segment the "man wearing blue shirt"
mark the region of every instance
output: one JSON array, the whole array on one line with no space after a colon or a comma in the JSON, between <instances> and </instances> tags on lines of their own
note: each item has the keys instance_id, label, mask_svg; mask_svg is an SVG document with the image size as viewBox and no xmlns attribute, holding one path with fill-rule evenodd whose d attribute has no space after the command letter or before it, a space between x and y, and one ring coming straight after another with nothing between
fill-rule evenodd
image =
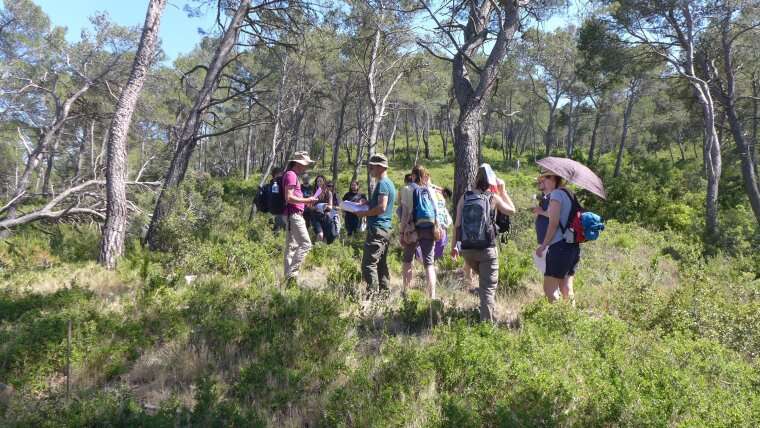
<instances>
[{"instance_id":1,"label":"man wearing blue shirt","mask_svg":"<svg viewBox=\"0 0 760 428\"><path fill-rule=\"evenodd\" d=\"M370 206L367 211L360 211L356 213L358 217L367 217L367 234L363 252L362 267L362 275L367 284L368 292L373 292L376 285L381 292L389 290L390 277L387 262L387 257L391 232L392 214L396 199L396 190L394 185L387 175L388 164L387 157L382 154L374 154L368 162L368 168L371 176L376 179L377 183L369 201L363 201Z\"/></svg>"}]
</instances>

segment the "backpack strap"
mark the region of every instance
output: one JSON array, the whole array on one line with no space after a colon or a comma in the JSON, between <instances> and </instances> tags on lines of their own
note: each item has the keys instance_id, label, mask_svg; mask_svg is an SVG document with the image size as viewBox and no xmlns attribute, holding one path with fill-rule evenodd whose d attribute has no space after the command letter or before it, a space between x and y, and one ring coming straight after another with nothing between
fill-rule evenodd
<instances>
[{"instance_id":1,"label":"backpack strap","mask_svg":"<svg viewBox=\"0 0 760 428\"><path fill-rule=\"evenodd\" d=\"M577 201L574 194L568 188L562 187L558 190L562 190L569 198L571 202L571 208L565 225L563 228L561 220L559 223L559 226L563 234L564 234L566 230L569 226L570 222L581 208Z\"/></svg>"},{"instance_id":2,"label":"backpack strap","mask_svg":"<svg viewBox=\"0 0 760 428\"><path fill-rule=\"evenodd\" d=\"M498 245L500 251L502 247L502 244L506 244L507 239L505 238L506 234L500 235L496 220L498 213L498 208L493 208L492 203L494 193L490 193L487 195L488 201L489 215L491 223L491 227L493 228L494 237Z\"/></svg>"},{"instance_id":3,"label":"backpack strap","mask_svg":"<svg viewBox=\"0 0 760 428\"><path fill-rule=\"evenodd\" d=\"M412 188L412 198L411 217L410 219L412 223L416 225L416 220L417 222L416 215L418 203L418 200L416 196L417 195L417 191L419 187L416 183L412 182L411 184Z\"/></svg>"},{"instance_id":4,"label":"backpack strap","mask_svg":"<svg viewBox=\"0 0 760 428\"><path fill-rule=\"evenodd\" d=\"M411 185L414 191L413 196L412 218L415 224L417 221L416 217L418 201L416 196L419 190L421 198L423 188L427 193L434 210L434 225L438 224L438 219L437 202L430 193L430 188L420 186L413 182Z\"/></svg>"}]
</instances>

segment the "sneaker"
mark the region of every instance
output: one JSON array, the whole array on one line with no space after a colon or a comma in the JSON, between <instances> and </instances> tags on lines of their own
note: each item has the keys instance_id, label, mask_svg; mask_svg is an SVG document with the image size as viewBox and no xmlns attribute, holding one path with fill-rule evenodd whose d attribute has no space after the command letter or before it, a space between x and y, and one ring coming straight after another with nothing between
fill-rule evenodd
<instances>
[{"instance_id":1,"label":"sneaker","mask_svg":"<svg viewBox=\"0 0 760 428\"><path fill-rule=\"evenodd\" d=\"M474 294L479 294L480 289L478 288L480 287L473 287L469 289L469 293Z\"/></svg>"}]
</instances>

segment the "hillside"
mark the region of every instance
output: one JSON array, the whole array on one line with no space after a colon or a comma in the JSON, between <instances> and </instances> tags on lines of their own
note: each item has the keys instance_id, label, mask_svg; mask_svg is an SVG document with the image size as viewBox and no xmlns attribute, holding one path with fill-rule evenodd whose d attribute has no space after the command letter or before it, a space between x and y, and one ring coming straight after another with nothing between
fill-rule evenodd
<instances>
[{"instance_id":1,"label":"hillside","mask_svg":"<svg viewBox=\"0 0 760 428\"><path fill-rule=\"evenodd\" d=\"M587 198L588 205L613 214L601 239L585 245L576 283L576 308L564 302L548 306L529 252L536 248L531 205L536 169L525 160L519 172L498 161L499 151L484 149L484 156L504 179L518 210L509 242L501 247L496 326L478 325L477 299L462 281L461 260L438 261L439 300L426 300L421 268L415 264L416 290L401 296L401 250L396 236L389 261L394 289L389 298L365 300L360 277L361 237L316 245L307 258L301 286L287 289L282 282L282 235L273 235L267 214L245 222L253 192L251 182L195 176L183 185L184 207L172 215L162 233L167 252L149 252L138 245L145 218L133 221L127 259L113 272L95 265L99 236L97 224L51 225L24 229L0 245L0 414L5 426L457 426L757 426L760 422L759 319L760 283L756 254L743 252L750 239L708 255L687 230L700 217L696 208L680 230L667 222L678 217L671 214L646 222L623 210L620 203L631 203L616 181L608 182L611 198L605 203ZM425 162L436 184L449 185L454 177L450 160ZM72 324L70 403L66 402L66 330ZM398 184L409 165L400 153L391 166L391 178ZM643 205L663 192L631 186ZM641 166L636 181L644 183L653 178ZM350 167L339 180L339 190L347 189ZM688 205L689 193L668 204ZM433 146L431 157L441 159L440 143Z\"/></svg>"}]
</instances>

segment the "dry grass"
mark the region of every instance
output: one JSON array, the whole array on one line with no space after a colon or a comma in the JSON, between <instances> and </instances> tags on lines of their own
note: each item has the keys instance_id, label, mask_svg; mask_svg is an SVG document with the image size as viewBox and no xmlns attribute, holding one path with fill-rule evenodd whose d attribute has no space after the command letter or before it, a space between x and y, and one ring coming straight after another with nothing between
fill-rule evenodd
<instances>
[{"instance_id":1,"label":"dry grass","mask_svg":"<svg viewBox=\"0 0 760 428\"><path fill-rule=\"evenodd\" d=\"M174 340L154 348L143 354L134 364L125 377L124 382L132 387L138 402L151 406L159 406L161 402L168 400L174 396L178 397L180 404L190 408L194 405L195 383L200 376L204 375L209 364L215 362L215 356L211 349L204 343L196 344L190 344L180 340Z\"/></svg>"},{"instance_id":2,"label":"dry grass","mask_svg":"<svg viewBox=\"0 0 760 428\"><path fill-rule=\"evenodd\" d=\"M36 293L47 294L55 292L63 288L75 284L91 291L101 297L107 298L130 291L136 285L120 278L116 272L107 270L94 262L89 262L84 264L68 264L51 268L40 273L33 282L28 284L28 290Z\"/></svg>"}]
</instances>

